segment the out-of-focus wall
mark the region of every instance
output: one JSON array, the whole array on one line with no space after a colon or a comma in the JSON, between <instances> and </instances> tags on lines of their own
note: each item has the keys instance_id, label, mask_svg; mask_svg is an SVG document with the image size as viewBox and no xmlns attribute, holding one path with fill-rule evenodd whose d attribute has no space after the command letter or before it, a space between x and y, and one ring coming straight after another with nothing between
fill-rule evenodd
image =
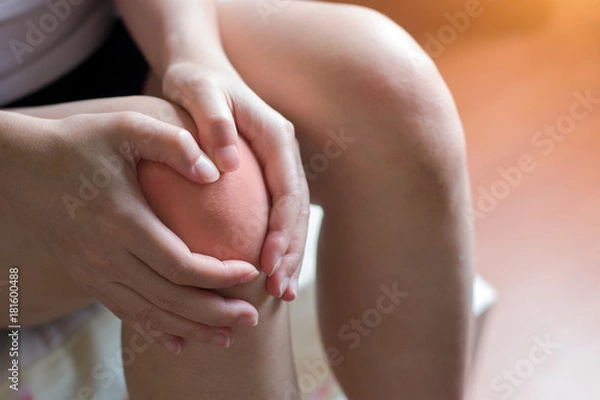
<instances>
[{"instance_id":1,"label":"out-of-focus wall","mask_svg":"<svg viewBox=\"0 0 600 400\"><path fill-rule=\"evenodd\" d=\"M447 38L451 39L452 32L439 32L443 27L449 25L456 29L460 34L461 38L472 38L481 36L510 34L533 31L543 26L557 9L557 5L561 0L421 0L417 1L409 0L394 1L386 0L347 0L342 1L334 0L334 2L358 4L379 10L393 19L408 31L423 45L427 43L430 34L439 39L438 34L446 34ZM588 0L576 0L572 3L584 3Z\"/></svg>"},{"instance_id":2,"label":"out-of-focus wall","mask_svg":"<svg viewBox=\"0 0 600 400\"><path fill-rule=\"evenodd\" d=\"M480 8L491 12L484 12L477 24L485 26L488 32L503 32L513 30L530 29L535 28L544 22L553 11L559 0L421 0L417 1L409 0L356 0L340 1L334 0L334 2L357 4L362 5L376 9L391 17L412 33L423 33L447 22L444 14L447 12L452 14L463 10Z\"/></svg>"}]
</instances>

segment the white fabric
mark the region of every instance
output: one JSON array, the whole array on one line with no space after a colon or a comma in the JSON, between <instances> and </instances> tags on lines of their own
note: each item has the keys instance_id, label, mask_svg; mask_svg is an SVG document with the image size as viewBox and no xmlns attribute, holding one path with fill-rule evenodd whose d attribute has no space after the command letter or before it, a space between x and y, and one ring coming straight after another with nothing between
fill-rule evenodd
<instances>
[{"instance_id":1,"label":"white fabric","mask_svg":"<svg viewBox=\"0 0 600 400\"><path fill-rule=\"evenodd\" d=\"M67 73L93 53L105 39L110 30L113 19L113 6L110 0L0 0L0 106L32 93Z\"/></svg>"}]
</instances>

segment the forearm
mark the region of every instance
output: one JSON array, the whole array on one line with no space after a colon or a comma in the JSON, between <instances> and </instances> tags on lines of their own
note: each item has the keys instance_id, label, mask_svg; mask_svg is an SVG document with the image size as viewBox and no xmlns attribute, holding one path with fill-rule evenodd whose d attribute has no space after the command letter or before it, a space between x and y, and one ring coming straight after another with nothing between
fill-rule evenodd
<instances>
[{"instance_id":1,"label":"forearm","mask_svg":"<svg viewBox=\"0 0 600 400\"><path fill-rule=\"evenodd\" d=\"M21 326L27 327L45 322L69 313L93 301L79 286L74 284L48 247L44 237L39 232L26 229L21 215L31 213L31 203L24 200L32 195L38 196L35 190L36 180L31 178L41 166L37 165L37 160L41 159L44 153L51 151L51 129L46 120L16 112L0 110L0 219L2 228L0 233L0 281L7 278L9 268L19 267L19 291L28 295L20 297L19 305L20 315L19 322ZM51 210L56 200L39 195L35 208L47 207ZM7 293L0 285L0 307L4 310L8 310L9 300ZM5 327L9 324L7 312L0 316L0 324ZM22 161L29 155L33 161L28 163Z\"/></svg>"},{"instance_id":2,"label":"forearm","mask_svg":"<svg viewBox=\"0 0 600 400\"><path fill-rule=\"evenodd\" d=\"M41 133L44 129L43 120L12 111L0 110L0 194L4 198L4 190L9 188L11 184L9 181L10 169L14 164L15 158L27 151L38 151L42 145L41 140L42 136L38 138L34 137L34 133Z\"/></svg>"},{"instance_id":3,"label":"forearm","mask_svg":"<svg viewBox=\"0 0 600 400\"><path fill-rule=\"evenodd\" d=\"M0 110L0 211L5 212L8 210L4 207L5 189L6 191L9 185L8 180L8 172L14 156L15 137L15 133L19 131L20 121L17 114Z\"/></svg>"},{"instance_id":4,"label":"forearm","mask_svg":"<svg viewBox=\"0 0 600 400\"><path fill-rule=\"evenodd\" d=\"M179 62L190 61L213 66L230 66L221 43L218 26L215 0L178 0L175 5L171 0L116 0L117 6L128 28L158 77L162 77L169 66Z\"/></svg>"},{"instance_id":5,"label":"forearm","mask_svg":"<svg viewBox=\"0 0 600 400\"><path fill-rule=\"evenodd\" d=\"M25 152L39 152L40 156L33 159L43 159L43 139L52 131L44 127L48 120L58 120L78 114L100 114L129 111L141 113L190 130L195 129L190 117L178 107L160 99L146 96L132 96L90 100L39 107L5 110L0 110L0 219L3 228L0 232L0 276L7 277L7 267L19 266L21 290L30 294L21 298L22 326L29 326L49 321L57 317L68 314L92 301L92 297L66 273L64 260L54 257L53 249L49 247L44 229L49 231L53 225L49 223L38 230L28 230L16 209L26 207L20 199L43 183L43 177L35 184L25 183L24 174L41 175L40 170L49 169L44 165L30 164L28 168L23 168L18 162ZM51 200L40 195L40 207L45 207L57 214L66 207L60 198ZM0 309L8 309L7 298L0 293ZM74 190L68 193L77 196L77 183ZM0 323L6 326L5 319L0 318ZM80 220L73 220L75 225L80 224ZM71 169L79 170L74 165ZM61 167L65 171L70 168Z\"/></svg>"}]
</instances>

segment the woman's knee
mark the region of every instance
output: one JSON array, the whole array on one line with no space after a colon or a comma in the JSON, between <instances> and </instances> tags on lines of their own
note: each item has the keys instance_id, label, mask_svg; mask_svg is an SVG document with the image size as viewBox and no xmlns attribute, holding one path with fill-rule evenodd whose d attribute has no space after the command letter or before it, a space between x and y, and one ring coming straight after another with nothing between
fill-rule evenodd
<instances>
[{"instance_id":1,"label":"woman's knee","mask_svg":"<svg viewBox=\"0 0 600 400\"><path fill-rule=\"evenodd\" d=\"M220 259L239 259L256 264L266 231L269 208L269 200L261 169L249 146L243 139L239 139L238 146L240 150L241 160L239 169L231 173L223 174L217 182L210 184L197 184L185 178L165 164L141 160L138 169L138 177L142 191L154 211L163 222L188 245L191 251L216 257ZM124 98L128 105L127 110L138 112L181 127L186 129L196 136L197 132L192 118L187 112L178 106L165 100L149 96L133 96Z\"/></svg>"},{"instance_id":2,"label":"woman's knee","mask_svg":"<svg viewBox=\"0 0 600 400\"><path fill-rule=\"evenodd\" d=\"M450 200L459 182L466 182L466 153L462 127L452 96L433 61L406 32L380 13L361 7L347 7L340 15L345 24L352 24L355 37L340 36L335 39L338 43L330 53L323 55L323 63L328 63L333 67L321 70L322 87L330 102L335 102L340 114L336 119L344 129L343 135L352 141L343 157L329 162L333 169L338 169L339 174L332 174L332 180L340 182L340 174L347 176L350 172L367 186L373 186L387 177L396 180L397 185L432 196L437 200ZM357 181L353 179L350 190L355 190Z\"/></svg>"},{"instance_id":3,"label":"woman's knee","mask_svg":"<svg viewBox=\"0 0 600 400\"><path fill-rule=\"evenodd\" d=\"M239 169L231 173L223 174L217 182L204 185L191 182L164 164L142 161L138 169L138 177L142 190L150 205L162 222L183 240L192 252L216 257L221 260L234 259L250 262L258 268L260 256L267 229L270 203L261 168L249 146L243 139L239 139L238 145L240 152L241 160ZM147 96L136 96L128 99L133 110L182 127L196 135L195 125L189 114L176 105L164 100ZM265 301L264 276L253 282L236 287L219 291L224 296L242 298L258 306Z\"/></svg>"},{"instance_id":4,"label":"woman's knee","mask_svg":"<svg viewBox=\"0 0 600 400\"><path fill-rule=\"evenodd\" d=\"M191 182L164 164L143 161L139 167L138 175L142 189L152 208L160 219L187 244L191 251L216 257L220 259L240 259L257 265L267 228L269 207L269 201L260 166L245 141L239 140L241 159L240 169L232 173L223 174L216 183L203 185Z\"/></svg>"}]
</instances>

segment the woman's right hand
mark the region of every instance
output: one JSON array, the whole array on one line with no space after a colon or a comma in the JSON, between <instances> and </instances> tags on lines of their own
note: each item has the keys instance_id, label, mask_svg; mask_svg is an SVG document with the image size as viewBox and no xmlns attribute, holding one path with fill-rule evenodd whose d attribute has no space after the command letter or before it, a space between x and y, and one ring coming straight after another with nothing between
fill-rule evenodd
<instances>
[{"instance_id":1,"label":"woman's right hand","mask_svg":"<svg viewBox=\"0 0 600 400\"><path fill-rule=\"evenodd\" d=\"M236 299L225 299L209 289L229 287L254 280L260 273L250 264L240 261L221 261L204 255L191 253L187 246L157 218L142 195L137 180L137 164L140 159L164 162L189 179L199 183L207 183L218 179L218 172L200 149L189 132L140 113L122 112L99 114L80 114L57 120L43 119L0 110L0 194L8 205L12 216L22 222L24 231L31 233L31 239L44 245L75 280L126 323L151 335L171 352L180 352L182 338L222 345L223 334L232 339L231 325L252 323L258 319L258 312L250 303Z\"/></svg>"}]
</instances>

